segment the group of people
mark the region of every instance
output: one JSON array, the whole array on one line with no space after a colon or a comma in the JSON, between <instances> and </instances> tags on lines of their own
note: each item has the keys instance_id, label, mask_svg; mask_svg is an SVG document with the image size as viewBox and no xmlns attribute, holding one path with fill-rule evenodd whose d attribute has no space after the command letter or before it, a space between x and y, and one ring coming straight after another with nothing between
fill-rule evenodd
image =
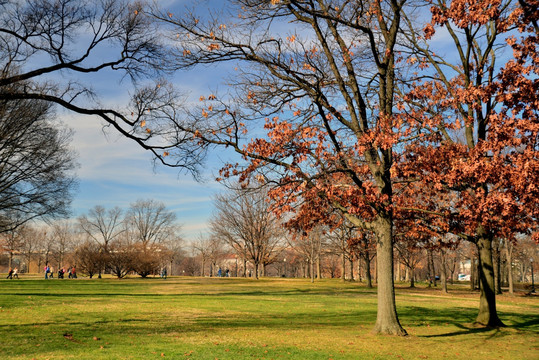
<instances>
[{"instance_id":1,"label":"group of people","mask_svg":"<svg viewBox=\"0 0 539 360\"><path fill-rule=\"evenodd\" d=\"M224 277L230 277L230 273L229 269L226 269L224 273ZM218 277L223 277L223 273L221 268L218 268Z\"/></svg>"},{"instance_id":2,"label":"group of people","mask_svg":"<svg viewBox=\"0 0 539 360\"><path fill-rule=\"evenodd\" d=\"M10 267L9 272L6 278L7 279L13 279L14 277L18 279L19 278L18 273L18 268L11 268Z\"/></svg>"},{"instance_id":3,"label":"group of people","mask_svg":"<svg viewBox=\"0 0 539 360\"><path fill-rule=\"evenodd\" d=\"M65 274L67 271L68 275L68 278L73 278L73 279L77 278L76 268L77 267L73 266L67 269L65 268L67 267L63 267L58 270L58 279L64 279ZM54 278L54 272L53 267L47 264L44 268L45 275L45 279L50 279Z\"/></svg>"}]
</instances>

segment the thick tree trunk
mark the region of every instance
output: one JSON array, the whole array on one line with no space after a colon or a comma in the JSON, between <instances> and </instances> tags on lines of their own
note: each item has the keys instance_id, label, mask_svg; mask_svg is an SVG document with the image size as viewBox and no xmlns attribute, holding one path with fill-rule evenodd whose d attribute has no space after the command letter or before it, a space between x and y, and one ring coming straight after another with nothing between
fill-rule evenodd
<instances>
[{"instance_id":1,"label":"thick tree trunk","mask_svg":"<svg viewBox=\"0 0 539 360\"><path fill-rule=\"evenodd\" d=\"M376 225L377 245L377 263L378 295L377 318L373 333L397 335L407 335L407 333L402 327L399 322L396 309L395 296L393 277L393 253L392 230L392 222L390 216L382 217L380 216Z\"/></svg>"},{"instance_id":2,"label":"thick tree trunk","mask_svg":"<svg viewBox=\"0 0 539 360\"><path fill-rule=\"evenodd\" d=\"M410 288L414 288L415 286L415 268L409 268L410 280Z\"/></svg>"},{"instance_id":3,"label":"thick tree trunk","mask_svg":"<svg viewBox=\"0 0 539 360\"><path fill-rule=\"evenodd\" d=\"M496 305L496 300L494 274L492 252L492 239L486 235L484 235L479 237L477 244L479 259L480 300L479 309L479 313L475 322L488 327L498 327L505 326L499 318L497 314Z\"/></svg>"},{"instance_id":4,"label":"thick tree trunk","mask_svg":"<svg viewBox=\"0 0 539 360\"><path fill-rule=\"evenodd\" d=\"M441 262L440 277L442 289L443 294L444 293L448 293L447 285L446 268L446 255L445 250L441 249L440 252Z\"/></svg>"}]
</instances>

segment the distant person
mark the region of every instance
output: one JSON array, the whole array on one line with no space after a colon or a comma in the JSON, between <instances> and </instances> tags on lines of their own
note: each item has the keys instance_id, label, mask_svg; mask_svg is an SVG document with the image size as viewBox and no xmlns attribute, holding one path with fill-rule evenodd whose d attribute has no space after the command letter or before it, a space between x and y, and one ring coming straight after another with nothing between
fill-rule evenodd
<instances>
[{"instance_id":1,"label":"distant person","mask_svg":"<svg viewBox=\"0 0 539 360\"><path fill-rule=\"evenodd\" d=\"M7 276L6 279L12 279L13 274L13 270L14 269L10 268Z\"/></svg>"},{"instance_id":2,"label":"distant person","mask_svg":"<svg viewBox=\"0 0 539 360\"><path fill-rule=\"evenodd\" d=\"M58 279L64 279L64 269L62 268L61 267L58 271Z\"/></svg>"},{"instance_id":3,"label":"distant person","mask_svg":"<svg viewBox=\"0 0 539 360\"><path fill-rule=\"evenodd\" d=\"M48 279L49 271L50 273L50 268L48 264L46 264L44 268L45 275L45 279Z\"/></svg>"},{"instance_id":4,"label":"distant person","mask_svg":"<svg viewBox=\"0 0 539 360\"><path fill-rule=\"evenodd\" d=\"M71 270L71 275L73 279L76 279L77 277L76 273L76 269L74 265Z\"/></svg>"},{"instance_id":5,"label":"distant person","mask_svg":"<svg viewBox=\"0 0 539 360\"><path fill-rule=\"evenodd\" d=\"M220 267L218 270L218 277L222 277L222 271Z\"/></svg>"},{"instance_id":6,"label":"distant person","mask_svg":"<svg viewBox=\"0 0 539 360\"><path fill-rule=\"evenodd\" d=\"M55 278L52 276L54 275L54 271L52 265L49 269L50 277L51 279Z\"/></svg>"},{"instance_id":7,"label":"distant person","mask_svg":"<svg viewBox=\"0 0 539 360\"><path fill-rule=\"evenodd\" d=\"M162 278L166 279L167 277L167 269L165 266L162 270L161 275Z\"/></svg>"},{"instance_id":8,"label":"distant person","mask_svg":"<svg viewBox=\"0 0 539 360\"><path fill-rule=\"evenodd\" d=\"M68 272L68 278L71 279L72 277L71 267L70 269L69 267Z\"/></svg>"},{"instance_id":9,"label":"distant person","mask_svg":"<svg viewBox=\"0 0 539 360\"><path fill-rule=\"evenodd\" d=\"M226 269L225 273L225 277L230 277L230 274L229 269Z\"/></svg>"},{"instance_id":10,"label":"distant person","mask_svg":"<svg viewBox=\"0 0 539 360\"><path fill-rule=\"evenodd\" d=\"M18 268L14 268L13 271L13 272L12 276L17 278L18 279L19 279L18 272Z\"/></svg>"}]
</instances>

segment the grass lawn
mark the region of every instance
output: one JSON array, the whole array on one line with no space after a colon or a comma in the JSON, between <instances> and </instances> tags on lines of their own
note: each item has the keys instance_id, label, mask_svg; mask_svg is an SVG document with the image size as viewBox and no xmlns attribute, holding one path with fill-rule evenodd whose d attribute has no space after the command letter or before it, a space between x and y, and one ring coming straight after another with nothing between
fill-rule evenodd
<instances>
[{"instance_id":1,"label":"grass lawn","mask_svg":"<svg viewBox=\"0 0 539 360\"><path fill-rule=\"evenodd\" d=\"M24 277L20 280L0 280L0 359L297 359L539 359L539 296L510 296L506 294L498 297L498 308L501 318L509 327L495 330L476 329L472 324L477 312L479 295L464 288L450 288L450 295L442 295L439 289L409 289L404 286L397 289L397 305L401 322L411 336L404 337L377 336L370 333L376 319L376 292L357 283L344 283L338 280L322 280L313 284L304 279L265 279L259 280L224 278L115 279L46 280Z\"/></svg>"}]
</instances>

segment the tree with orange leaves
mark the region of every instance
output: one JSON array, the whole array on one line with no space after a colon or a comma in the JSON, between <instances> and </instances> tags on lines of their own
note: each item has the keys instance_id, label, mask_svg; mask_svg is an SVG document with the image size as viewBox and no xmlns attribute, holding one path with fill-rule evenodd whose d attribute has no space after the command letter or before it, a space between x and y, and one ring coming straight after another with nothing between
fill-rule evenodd
<instances>
[{"instance_id":1,"label":"tree with orange leaves","mask_svg":"<svg viewBox=\"0 0 539 360\"><path fill-rule=\"evenodd\" d=\"M176 124L183 141L182 148L220 146L230 148L243 155L246 165L230 164L221 169L221 177L238 176L241 182L251 181L272 185L269 194L275 203L275 211L279 214L289 213L292 218L290 224L307 232L321 223L332 223L331 214L336 210L355 226L375 233L378 277L378 313L374 333L406 335L397 317L393 280L393 255L394 187L392 170L395 145L408 133L394 103L398 67L395 56L405 0L363 1L287 1L239 0L238 18L228 22L218 15L205 13L177 16L167 13L155 14L172 27L172 40L178 42L178 66L184 68L223 62L235 63L237 73L229 81L237 95L226 98L213 94L203 97L200 108L190 108L188 116ZM259 123L264 123L264 134L260 133Z\"/></svg>"},{"instance_id":2,"label":"tree with orange leaves","mask_svg":"<svg viewBox=\"0 0 539 360\"><path fill-rule=\"evenodd\" d=\"M423 214L431 221L438 222L441 228L475 244L479 255L480 305L476 323L490 327L504 326L497 314L492 254L492 244L495 238L515 239L516 234L532 234L538 239L538 232L539 162L538 71L537 42L537 1L486 0L478 1L458 0L454 1L438 0L431 2L432 21L420 32L406 32L411 45L410 58L418 59L419 71L430 76L416 81L409 93L403 96L411 124L421 139L408 146L399 168L400 176L416 179L421 185L412 188L414 195L409 201L417 200L415 189L420 188L431 200L433 192L446 201L409 204L408 210ZM437 49L434 34L443 32L448 37L442 49ZM509 47L513 49L512 57L503 52ZM452 47L453 53L443 53Z\"/></svg>"}]
</instances>

